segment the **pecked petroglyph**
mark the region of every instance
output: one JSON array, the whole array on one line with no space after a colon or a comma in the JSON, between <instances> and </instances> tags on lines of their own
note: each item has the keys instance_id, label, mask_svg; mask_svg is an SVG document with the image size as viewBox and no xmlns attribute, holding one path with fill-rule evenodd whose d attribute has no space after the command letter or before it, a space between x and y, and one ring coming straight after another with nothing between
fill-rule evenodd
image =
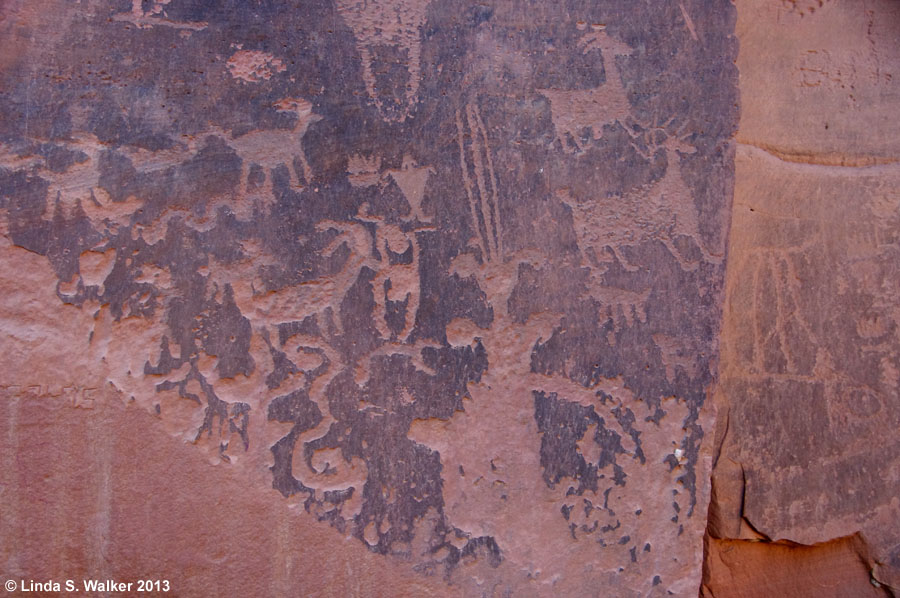
<instances>
[{"instance_id":1,"label":"pecked petroglyph","mask_svg":"<svg viewBox=\"0 0 900 598\"><path fill-rule=\"evenodd\" d=\"M274 74L285 71L286 67L282 61L269 53L258 50L247 50L239 49L228 59L227 66L230 73L234 78L247 83L257 83L270 79Z\"/></svg>"},{"instance_id":2,"label":"pecked petroglyph","mask_svg":"<svg viewBox=\"0 0 900 598\"><path fill-rule=\"evenodd\" d=\"M389 176L397 183L410 206L411 212L410 218L426 224L432 220L424 213L422 204L424 197L426 184L430 175L435 173L435 168L428 166L421 166L407 153L404 157L400 169L388 170Z\"/></svg>"},{"instance_id":3,"label":"pecked petroglyph","mask_svg":"<svg viewBox=\"0 0 900 598\"><path fill-rule=\"evenodd\" d=\"M556 191L558 199L571 210L577 242L583 264L590 267L586 295L601 301L615 321L628 326L647 322L647 302L650 298L650 289L645 285L622 287L608 281L605 274L621 269L639 276L640 266L632 262L635 249L650 243L660 243L684 272L695 272L701 263L720 264L723 258L710 252L700 234L697 210L693 199L694 193L686 186L681 170L681 161L696 152L695 148L680 138L678 132L664 132L664 126L645 129L642 135L634 137L635 149L649 161L662 154L666 161L666 168L661 178L619 195L593 198L576 197L565 187ZM666 363L680 363L696 374L696 364L687 365L694 348L671 337L659 346L667 356ZM674 371L667 365L667 375L671 378Z\"/></svg>"},{"instance_id":4,"label":"pecked petroglyph","mask_svg":"<svg viewBox=\"0 0 900 598\"><path fill-rule=\"evenodd\" d=\"M535 369L533 351L565 326L562 313L541 313L521 322L510 312L508 300L516 287L520 263L539 269L546 266L546 256L530 251L503 251L501 208L504 198L494 170L491 145L476 105L471 104L456 113L461 168L474 230L470 253L459 255L451 264L451 274L477 281L493 308L493 324L485 330L459 321L447 333L453 345L476 342L484 346L491 366L471 389L471 399L464 402L464 410L448 421L416 420L409 431L410 437L439 451L445 464L443 478L448 519L465 533L491 535L501 548L529 546L505 557L528 571L532 563L553 563L568 551L582 551L586 559L598 544L620 552L622 560L635 563L662 536L641 531L646 488L668 479L666 507L673 525L665 534L680 535L679 521L693 511L693 499L682 486L687 451L698 441L688 431L691 418L687 402L667 397L658 407L638 396L622 378L597 378L582 384L559 373L547 374ZM679 339L659 335L653 338L662 354L667 378L674 381L676 368L697 376L697 362ZM590 286L587 293L604 301L630 301L631 317L622 315L626 328L648 323L642 307L650 294ZM556 519L542 519L527 510L530 496L555 505ZM485 445L491 429L523 430L476 452L470 447ZM567 542L582 539L591 541L565 550ZM570 454L570 460L557 463L553 455ZM571 446L560 447L559 437L571 438ZM662 193L671 193L671 183L662 182ZM637 244L644 239L629 238L617 240ZM585 227L602 228L595 220ZM537 464L543 475L534 475Z\"/></svg>"},{"instance_id":5,"label":"pecked petroglyph","mask_svg":"<svg viewBox=\"0 0 900 598\"><path fill-rule=\"evenodd\" d=\"M754 306L760 311L754 311L753 343L748 348L753 355L748 371L790 374L810 374L816 363L822 359L828 360L827 349L818 349L815 362L804 359L798 363L794 349L799 342L804 345L822 347L812 325L804 317L799 299L800 291L794 259L777 251L766 251L750 258L747 265L751 270L750 274L756 288L752 296Z\"/></svg>"},{"instance_id":6,"label":"pecked petroglyph","mask_svg":"<svg viewBox=\"0 0 900 598\"><path fill-rule=\"evenodd\" d=\"M487 134L477 104L468 103L463 112L457 109L456 116L457 139L459 150L459 159L463 183L469 203L473 226L477 232L476 241L485 261L502 260L503 231L499 216L499 192L490 147L488 143Z\"/></svg>"},{"instance_id":7,"label":"pecked petroglyph","mask_svg":"<svg viewBox=\"0 0 900 598\"><path fill-rule=\"evenodd\" d=\"M425 22L428 3L409 0L390 2L383 0L337 0L337 7L342 17L352 30L356 38L356 47L362 63L362 74L367 93L378 109L382 117L390 121L403 121L409 117L417 101L421 77L421 30ZM379 74L381 59L390 64L402 64L407 76L405 81L392 81ZM400 92L395 92L393 98L384 99L391 89L384 89L389 85L397 87ZM400 56L382 58L381 53L395 49Z\"/></svg>"},{"instance_id":8,"label":"pecked petroglyph","mask_svg":"<svg viewBox=\"0 0 900 598\"><path fill-rule=\"evenodd\" d=\"M514 264L526 255L506 255L507 263L492 261L481 264L467 257L456 259L454 273L476 279L495 307L492 327L483 330L459 321L454 327L452 343L482 343L492 364L478 383L470 386L471 399L464 402L464 410L448 421L414 420L409 437L438 451L442 455L445 508L449 521L467 534L493 536L511 564L536 573L537 562L552 569L563 566L560 559L587 558L600 546L619 553L623 562L637 562L646 546L681 533L677 523L669 531L648 533L641 518L645 508L657 513L662 506L648 503L646 489L667 480L666 490L659 493L670 500L663 508L675 522L684 517L690 503L678 479L683 473L685 447L693 443L684 427L689 416L686 403L673 399L664 402L667 415L656 422L650 404L637 398L623 379L599 379L585 386L560 375L550 376L534 371L532 348L551 337L555 326L561 325L560 314L543 314L518 325L507 311L505 299L516 285ZM554 517L537 516L527 507L534 502L553 505ZM522 431L497 439L491 433L497 429ZM571 446L559 446L560 434L571 439ZM572 460L557 463L555 455L566 453ZM569 414L553 415L560 408L569 409Z\"/></svg>"},{"instance_id":9,"label":"pecked petroglyph","mask_svg":"<svg viewBox=\"0 0 900 598\"><path fill-rule=\"evenodd\" d=\"M47 196L50 201L59 201L67 211L73 210L77 203L81 203L83 207L90 203L96 204L96 198L92 195L98 184L99 177L98 164L100 152L104 149L94 135L82 134L61 145L65 150L74 153L73 163L66 168L53 167L45 158L38 168L41 177L49 182Z\"/></svg>"},{"instance_id":10,"label":"pecked petroglyph","mask_svg":"<svg viewBox=\"0 0 900 598\"><path fill-rule=\"evenodd\" d=\"M863 198L850 210L833 190L821 205L841 216L823 219L803 207L787 211L772 205L743 205L740 214L746 220L739 241L751 243L742 250L742 256L733 266L734 279L728 300L729 304L744 305L752 316L741 330L742 348L730 359L742 376L804 379L808 377L827 378L833 368L844 379L848 374L838 363L841 349L832 342L820 315L810 308L808 277L825 263L831 270L829 290L821 300L829 303L843 297L858 295L852 315L847 317L854 326L841 334L851 334L858 349L871 355L868 359L891 362L897 357L888 339L900 313L891 305L896 286L886 282L894 253L893 242L900 211L900 198L890 188L890 183L875 183L874 175L862 169L847 180L830 171L828 177L840 190L855 183L854 192ZM762 159L764 154L756 149L744 149L742 155L747 165ZM811 176L798 172L799 177Z\"/></svg>"},{"instance_id":11,"label":"pecked petroglyph","mask_svg":"<svg viewBox=\"0 0 900 598\"><path fill-rule=\"evenodd\" d=\"M603 24L591 24L589 28L586 22L580 21L575 25L579 31L585 31L577 45L584 54L600 49L606 74L606 81L602 86L587 90L541 89L537 91L550 100L551 115L559 144L565 152L579 152L585 149L584 137L587 132L593 142L601 139L604 127L619 122L624 123L631 114L631 106L616 61L618 56L631 56L632 50L628 45L618 41L607 34Z\"/></svg>"},{"instance_id":12,"label":"pecked petroglyph","mask_svg":"<svg viewBox=\"0 0 900 598\"><path fill-rule=\"evenodd\" d=\"M409 214L403 217L403 221L416 221L422 224L427 224L431 222L431 218L426 215L422 205L429 176L435 173L435 169L430 166L420 166L411 155L405 154L399 168L393 169L382 168L382 158L378 156L370 156L355 154L348 157L347 166L347 176L351 185L355 187L370 187L377 186L381 189L391 181L395 182L400 189L409 205L410 210Z\"/></svg>"},{"instance_id":13,"label":"pecked petroglyph","mask_svg":"<svg viewBox=\"0 0 900 598\"><path fill-rule=\"evenodd\" d=\"M294 164L295 157L300 161L302 169L302 180L307 186L312 180L313 174L307 160L303 143L303 139L309 126L322 118L315 114L311 103L301 98L286 98L273 105L279 112L295 114L296 118L293 128L289 130L272 129L251 131L236 137L229 135L223 131L214 129L238 155L242 161L241 187L240 193L246 196L251 165L256 164L268 170L263 193L265 197L271 194L272 184L272 170L283 165L288 167L291 184L294 188L301 188L301 173L296 171Z\"/></svg>"},{"instance_id":14,"label":"pecked petroglyph","mask_svg":"<svg viewBox=\"0 0 900 598\"><path fill-rule=\"evenodd\" d=\"M77 66L60 55L59 72L70 77L90 60L116 83L140 73L157 73L158 86L109 85L100 100L35 80L32 100L52 107L31 117L28 133L11 125L2 153L0 212L9 241L48 261L59 306L86 317L82 355L99 379L152 416L173 438L193 444L211 461L241 471L311 525L331 526L323 543L346 540L474 594L566 595L584 587L621 587L645 596L695 586L705 495L702 441L711 421L702 408L711 379L722 263L702 245L698 204L715 223L730 205L717 186L699 188L698 177L720 183L729 173L709 150L727 145L733 93L727 76L701 95L689 74L700 59L694 35L683 31L673 54L664 20L703 35L705 62L731 56L702 13L686 18L679 3L618 11L611 38L600 5L570 7L586 19L575 24L555 4L528 30L511 6L339 1L336 6L314 2L294 12L242 5L229 12L144 0L99 29L122 58L87 47ZM592 152L627 153L634 163L590 164ZM91 21L76 21L70 39L90 39ZM362 85L334 65L352 66L361 60ZM874 339L886 323L871 320L861 326ZM164 69L152 44L166 38ZM553 70L553 51L574 67ZM614 192L586 193L582 179ZM704 129L696 124L711 116L725 121ZM882 375L895 379L897 368L886 362ZM643 125L635 114L660 115Z\"/></svg>"},{"instance_id":15,"label":"pecked petroglyph","mask_svg":"<svg viewBox=\"0 0 900 598\"><path fill-rule=\"evenodd\" d=\"M695 41L700 41L696 28L691 17L689 13L685 7L683 2L679 2L679 7L685 22L686 27Z\"/></svg>"},{"instance_id":16,"label":"pecked petroglyph","mask_svg":"<svg viewBox=\"0 0 900 598\"><path fill-rule=\"evenodd\" d=\"M130 11L119 13L113 16L112 20L130 23L139 29L148 29L158 26L187 31L200 31L206 28L208 24L204 22L190 22L178 21L167 18L164 8L173 0L153 0L148 10L143 10L144 0L132 0L132 6Z\"/></svg>"},{"instance_id":17,"label":"pecked petroglyph","mask_svg":"<svg viewBox=\"0 0 900 598\"><path fill-rule=\"evenodd\" d=\"M373 281L376 321L376 325L382 337L394 339L405 340L411 332L419 306L420 292L419 276L420 250L415 235L416 229L406 233L398 226L385 223L377 223L376 230L375 245L380 252L384 251L387 258L387 264L381 264Z\"/></svg>"},{"instance_id":18,"label":"pecked petroglyph","mask_svg":"<svg viewBox=\"0 0 900 598\"><path fill-rule=\"evenodd\" d=\"M377 156L370 157L356 154L348 157L347 164L347 178L351 185L355 187L369 187L384 184L384 176L381 167L381 158Z\"/></svg>"},{"instance_id":19,"label":"pecked petroglyph","mask_svg":"<svg viewBox=\"0 0 900 598\"><path fill-rule=\"evenodd\" d=\"M782 0L782 5L788 10L788 14L792 14L801 17L812 15L818 10L824 9L826 5L830 4L830 0Z\"/></svg>"},{"instance_id":20,"label":"pecked petroglyph","mask_svg":"<svg viewBox=\"0 0 900 598\"><path fill-rule=\"evenodd\" d=\"M696 152L695 148L678 137L678 133L665 133L663 127L649 129L644 135L651 139L663 135L663 142L650 142L646 151L636 148L645 158L650 159L660 150L664 152L666 167L664 175L658 180L622 195L588 202L576 200L564 189L559 192L562 201L573 210L581 250L595 267L602 267L602 263L615 258L627 268L633 268L621 252L622 248L651 240L661 241L678 261L683 269L691 270L697 267L698 258L684 255L684 250L675 246L679 238L687 238L696 245L704 261L717 263L722 260L707 249L700 235L697 211L693 199L693 192L686 186L681 170L682 158Z\"/></svg>"},{"instance_id":21,"label":"pecked petroglyph","mask_svg":"<svg viewBox=\"0 0 900 598\"><path fill-rule=\"evenodd\" d=\"M743 514L761 533L810 544L834 537L833 529L857 530L869 539L873 551L890 555L896 543L881 533L886 521L894 519L896 507L893 490L896 469L895 448L871 457L872 438L889 437L900 419L894 397L900 356L897 344L896 234L900 203L896 190L898 170L893 164L836 159L831 162L809 152L808 160L784 158L745 144L737 149L737 183L722 338L721 396L729 411L729 432L719 458L741 463L741 477L751 481L742 488ZM807 52L802 61L801 83L809 85L804 93L819 94L832 84L834 105L842 104L847 92L865 97L865 87L876 82L848 69L847 57L855 56L857 68L863 65L863 44L853 45L851 55L840 51L839 41L826 52ZM802 18L804 27L828 22L818 9ZM851 80L856 89L841 91L837 75ZM848 29L847 16L863 16L852 11L831 23ZM797 86L797 79L785 79L781 87ZM824 10L840 10L836 3L824 6Z\"/></svg>"}]
</instances>

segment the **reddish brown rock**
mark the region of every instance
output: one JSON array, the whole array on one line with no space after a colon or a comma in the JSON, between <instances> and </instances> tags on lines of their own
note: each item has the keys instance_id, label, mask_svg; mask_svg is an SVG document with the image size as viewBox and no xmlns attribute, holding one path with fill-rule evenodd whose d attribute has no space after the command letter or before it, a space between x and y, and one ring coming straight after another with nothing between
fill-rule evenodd
<instances>
[{"instance_id":1,"label":"reddish brown rock","mask_svg":"<svg viewBox=\"0 0 900 598\"><path fill-rule=\"evenodd\" d=\"M712 458L712 405L732 190L737 101L733 5L726 1L536 3L502 0L480 5L452 0L257 2L88 0L4 5L17 51L0 72L0 220L3 224L4 321L8 445L19 464L1 515L12 527L2 547L17 574L69 576L68 567L96 576L164 569L187 594L249 592L251 582L272 592L359 594L415 594L415 584L473 595L581 595L586 587L622 596L695 595L699 587ZM143 472L137 493L173 485L164 507L133 505L115 493L128 487ZM90 485L67 490L68 471L95 438ZM55 560L43 564L28 528L50 537L49 522L59 522ZM180 461L185 442L229 480L221 483ZM105 411L95 431L81 411L105 402L128 404ZM382 561L402 576L389 584L370 564ZM227 578L198 563L238 563ZM46 472L60 484L45 492L31 471ZM58 419L40 419L39 397L58 409ZM64 444L44 446L37 440L59 427ZM168 518L161 531L147 528L157 516ZM182 552L196 544L198 562ZM164 433L174 447L156 446Z\"/></svg>"},{"instance_id":2,"label":"reddish brown rock","mask_svg":"<svg viewBox=\"0 0 900 598\"><path fill-rule=\"evenodd\" d=\"M742 43L738 59L741 87L741 117L738 138L740 142L764 148L787 161L851 167L896 162L900 152L900 125L896 117L896 107L900 99L900 84L897 73L900 51L896 43L900 17L900 8L891 0L869 0L857 4L831 0L799 0L788 2L761 0L739 0L736 33Z\"/></svg>"},{"instance_id":3,"label":"reddish brown rock","mask_svg":"<svg viewBox=\"0 0 900 598\"><path fill-rule=\"evenodd\" d=\"M463 596L439 577L416 575L409 563L382 557L316 523L292 506L272 498L272 492L238 468L211 465L191 446L173 439L155 417L133 403L126 406L116 392L94 389L90 404L80 400L86 389L51 384L16 398L5 388L2 449L3 517L0 521L0 558L4 564L3 580L74 580L83 593L82 580L169 580L172 595L197 596L224 591L247 595L362 596Z\"/></svg>"},{"instance_id":4,"label":"reddish brown rock","mask_svg":"<svg viewBox=\"0 0 900 598\"><path fill-rule=\"evenodd\" d=\"M891 596L889 592L870 577L870 558L863 541L857 536L848 536L809 546L786 542L775 543L743 540L726 540L710 539L705 567L704 585L700 596L707 598L767 598L778 596L829 598L871 598Z\"/></svg>"},{"instance_id":5,"label":"reddish brown rock","mask_svg":"<svg viewBox=\"0 0 900 598\"><path fill-rule=\"evenodd\" d=\"M715 538L764 538L812 545L855 534L869 547L863 568L834 567L843 586L865 588L870 574L886 588L900 589L900 447L895 436L900 423L898 313L898 231L900 227L900 175L896 111L900 94L900 50L895 42L900 31L900 11L895 3L794 2L790 5L750 1L738 3L742 110L736 165L736 182L718 395L721 450L714 473L709 533ZM710 588L739 569L743 558L752 569L755 557L745 548L734 554L730 570L710 566ZM762 554L767 546L713 543L713 547L749 546ZM771 577L760 568L758 587Z\"/></svg>"}]
</instances>

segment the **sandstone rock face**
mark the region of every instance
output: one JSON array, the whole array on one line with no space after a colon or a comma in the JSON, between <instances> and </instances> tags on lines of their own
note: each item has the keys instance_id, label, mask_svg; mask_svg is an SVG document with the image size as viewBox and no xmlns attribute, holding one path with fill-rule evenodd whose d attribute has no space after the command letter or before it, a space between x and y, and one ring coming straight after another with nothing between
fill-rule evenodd
<instances>
[{"instance_id":1,"label":"sandstone rock face","mask_svg":"<svg viewBox=\"0 0 900 598\"><path fill-rule=\"evenodd\" d=\"M343 539L326 526L312 524L303 512L271 497L271 488L234 467L215 467L204 461L193 446L173 439L155 416L134 403L126 406L118 393L70 383L34 388L15 397L7 387L3 393L5 417L2 441L3 491L3 518L0 522L0 557L4 565L4 580L75 581L85 596L81 579L169 580L173 596L203 596L223 594L338 597L347 596L464 596L459 588L447 585L441 577L418 575L405 561L381 557L358 542ZM92 402L71 402L71 396L83 397L86 391ZM32 370L26 379L46 372Z\"/></svg>"},{"instance_id":2,"label":"sandstone rock face","mask_svg":"<svg viewBox=\"0 0 900 598\"><path fill-rule=\"evenodd\" d=\"M899 7L889 0L820 0L685 2L464 3L440 0L203 3L186 0L11 1L0 11L0 321L4 339L0 361L0 572L5 580L168 579L176 595L465 596L688 595L701 591L705 596L882 596L900 589L900 442L897 253L900 226ZM735 57L740 72L741 112L736 145L737 102Z\"/></svg>"},{"instance_id":3,"label":"sandstone rock face","mask_svg":"<svg viewBox=\"0 0 900 598\"><path fill-rule=\"evenodd\" d=\"M705 565L707 582L702 595L720 598L767 598L773 596L810 596L840 598L851 596L861 598L890 596L886 588L874 586L869 579L869 563L871 558L862 539L857 536L849 536L810 546L784 542L771 543L745 540L711 540Z\"/></svg>"},{"instance_id":4,"label":"sandstone rock face","mask_svg":"<svg viewBox=\"0 0 900 598\"><path fill-rule=\"evenodd\" d=\"M443 0L277 2L99 1L11 3L5 6L0 135L0 219L3 223L3 571L13 578L168 577L178 593L353 595L581 595L586 587L611 596L695 595L699 588L712 452L711 408L733 178L733 136L737 121L734 9L730 2L468 3Z\"/></svg>"},{"instance_id":5,"label":"sandstone rock face","mask_svg":"<svg viewBox=\"0 0 900 598\"><path fill-rule=\"evenodd\" d=\"M900 427L898 313L898 232L900 228L900 174L897 121L900 9L894 2L840 3L795 3L783 6L750 0L738 4L742 109L736 158L736 180L718 397L721 448L713 478L710 534L715 538L788 540L808 546L855 534L867 548L866 567L829 566L834 581L858 588L860 579L900 589L900 451L896 431ZM773 559L785 549L774 544L770 556L762 555L763 546L739 549L748 561L733 556L708 569L714 596L738 595L744 581L730 586L722 578L739 579L761 559ZM797 583L791 594L824 596L815 584ZM713 542L711 560L727 545ZM802 580L801 566L784 575ZM866 595L848 590L842 595Z\"/></svg>"}]
</instances>

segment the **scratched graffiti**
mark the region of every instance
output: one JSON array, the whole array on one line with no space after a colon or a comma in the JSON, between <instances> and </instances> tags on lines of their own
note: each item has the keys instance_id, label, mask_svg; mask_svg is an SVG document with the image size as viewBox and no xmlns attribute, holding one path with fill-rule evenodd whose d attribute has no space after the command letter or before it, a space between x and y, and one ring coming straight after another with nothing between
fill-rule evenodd
<instances>
[{"instance_id":1,"label":"scratched graffiti","mask_svg":"<svg viewBox=\"0 0 900 598\"><path fill-rule=\"evenodd\" d=\"M9 400L27 399L50 400L60 404L75 408L86 409L94 409L97 394L99 389L81 386L76 384L43 384L37 383L22 385L0 385L0 395Z\"/></svg>"},{"instance_id":2,"label":"scratched graffiti","mask_svg":"<svg viewBox=\"0 0 900 598\"><path fill-rule=\"evenodd\" d=\"M383 555L477 591L554 593L612 579L640 594L679 593L699 579L699 547L708 492L703 447L711 423L703 404L713 379L731 175L730 141L736 121L733 39L684 2L644 8L585 3L575 11L540 5L524 27L514 2L475 7L442 1L307 3L291 12L269 2L225 11L173 0L109 6L84 18L70 36L92 32L104 47L87 46L88 57L52 67L76 75L128 82L141 69L156 70L144 87L24 84L0 95L15 117L2 125L0 214L11 243L45 257L55 272L59 302L93 314L83 345L115 389L158 417L173 436L197 445L211 460L264 473L277 499ZM713 59L724 74L711 94L691 82L692 69ZM595 571L573 571L570 562L598 562ZM30 69L49 69L36 54Z\"/></svg>"}]
</instances>

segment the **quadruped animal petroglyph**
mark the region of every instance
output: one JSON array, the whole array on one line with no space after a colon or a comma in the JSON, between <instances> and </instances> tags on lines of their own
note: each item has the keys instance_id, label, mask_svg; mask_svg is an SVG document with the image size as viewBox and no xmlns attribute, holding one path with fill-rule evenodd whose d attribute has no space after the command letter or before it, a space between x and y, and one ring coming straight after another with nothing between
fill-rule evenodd
<instances>
[{"instance_id":1,"label":"quadruped animal petroglyph","mask_svg":"<svg viewBox=\"0 0 900 598\"><path fill-rule=\"evenodd\" d=\"M56 276L59 302L92 315L82 348L111 387L153 414L174 437L193 443L213 461L239 469L315 525L331 525L335 546L348 536L360 546L475 593L562 595L587 587L615 587L643 595L679 593L699 580L708 463L704 453L711 417L704 406L712 378L724 267L721 253L728 213L735 96L734 39L679 2L624 7L605 2L536 6L525 22L519 5L503 0L478 7L447 0L307 2L290 11L274 3L241 4L228 11L173 0L109 6L78 21L66 38L105 41L51 67L72 76L66 85L31 84L28 101L54 107L30 117L28 130L11 123L0 149L0 216L11 244L46 257ZM116 82L154 73L139 86L80 87L76 75L89 67ZM719 74L703 87L692 82L693 70L712 61ZM710 9L730 14L734 6L722 1ZM1 92L6 103L20 101L13 90ZM52 68L34 56L35 73Z\"/></svg>"}]
</instances>

